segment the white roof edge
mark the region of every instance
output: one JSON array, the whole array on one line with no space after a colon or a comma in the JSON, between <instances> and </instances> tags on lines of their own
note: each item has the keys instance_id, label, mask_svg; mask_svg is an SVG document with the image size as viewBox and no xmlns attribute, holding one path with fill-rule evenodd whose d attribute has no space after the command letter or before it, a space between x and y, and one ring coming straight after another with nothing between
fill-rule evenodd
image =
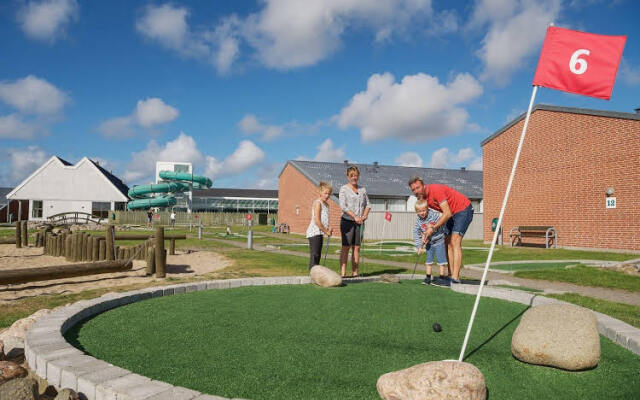
<instances>
[{"instance_id":1,"label":"white roof edge","mask_svg":"<svg viewBox=\"0 0 640 400\"><path fill-rule=\"evenodd\" d=\"M20 189L29 181L42 170L52 162L56 159L62 166L66 166L62 162L59 157L58 157L54 155L50 158L44 163L35 171L26 178L9 193L5 196L8 200L9 199Z\"/></svg>"}]
</instances>

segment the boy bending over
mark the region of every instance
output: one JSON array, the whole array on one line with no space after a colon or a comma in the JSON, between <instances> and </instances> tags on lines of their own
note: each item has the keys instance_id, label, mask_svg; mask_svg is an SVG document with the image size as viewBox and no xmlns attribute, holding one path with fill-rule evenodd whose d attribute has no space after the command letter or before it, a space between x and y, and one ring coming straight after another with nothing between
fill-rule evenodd
<instances>
[{"instance_id":1,"label":"boy bending over","mask_svg":"<svg viewBox=\"0 0 640 400\"><path fill-rule=\"evenodd\" d=\"M415 207L417 217L414 229L414 239L418 255L425 251L425 245L427 254L425 266L426 270L426 277L422 283L426 285L434 283L440 285L446 282L447 254L445 245L446 225L443 225L430 235L430 238L427 234L428 227L436 224L442 214L430 208L426 200L421 199L416 202ZM437 283L431 276L435 257L440 268L440 278Z\"/></svg>"}]
</instances>

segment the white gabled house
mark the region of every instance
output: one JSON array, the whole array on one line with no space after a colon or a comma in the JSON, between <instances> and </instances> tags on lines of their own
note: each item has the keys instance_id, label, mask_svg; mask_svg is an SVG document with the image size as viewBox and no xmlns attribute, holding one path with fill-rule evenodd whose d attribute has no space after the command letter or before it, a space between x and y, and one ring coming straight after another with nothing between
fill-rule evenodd
<instances>
[{"instance_id":1,"label":"white gabled house","mask_svg":"<svg viewBox=\"0 0 640 400\"><path fill-rule=\"evenodd\" d=\"M109 210L122 210L126 209L128 187L118 178L103 168L97 163L85 157L74 165L56 156L52 157L5 196L9 201L18 200L29 200L29 220L44 220L53 215L66 212L83 212L106 218Z\"/></svg>"}]
</instances>

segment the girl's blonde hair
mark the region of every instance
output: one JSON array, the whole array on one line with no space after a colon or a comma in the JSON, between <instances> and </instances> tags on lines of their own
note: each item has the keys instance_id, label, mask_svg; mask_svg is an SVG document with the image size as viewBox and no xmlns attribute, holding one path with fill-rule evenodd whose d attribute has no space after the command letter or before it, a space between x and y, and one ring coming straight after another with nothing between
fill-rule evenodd
<instances>
[{"instance_id":1,"label":"girl's blonde hair","mask_svg":"<svg viewBox=\"0 0 640 400\"><path fill-rule=\"evenodd\" d=\"M333 188L332 188L331 184L330 184L326 182L320 181L318 187L321 192L325 190L325 189L329 189L331 194L333 192Z\"/></svg>"},{"instance_id":2,"label":"girl's blonde hair","mask_svg":"<svg viewBox=\"0 0 640 400\"><path fill-rule=\"evenodd\" d=\"M418 209L428 208L428 204L427 200L423 199L419 199L415 204L415 210L418 211Z\"/></svg>"},{"instance_id":3,"label":"girl's blonde hair","mask_svg":"<svg viewBox=\"0 0 640 400\"><path fill-rule=\"evenodd\" d=\"M353 165L352 165L347 168L346 173L347 176L351 176L349 175L354 172L360 175L360 172L357 166Z\"/></svg>"}]
</instances>

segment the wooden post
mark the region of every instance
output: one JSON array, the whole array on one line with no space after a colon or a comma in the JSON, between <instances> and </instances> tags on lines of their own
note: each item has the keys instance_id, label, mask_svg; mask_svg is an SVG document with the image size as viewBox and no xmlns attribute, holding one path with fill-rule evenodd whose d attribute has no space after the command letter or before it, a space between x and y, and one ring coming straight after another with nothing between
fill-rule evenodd
<instances>
[{"instance_id":1,"label":"wooden post","mask_svg":"<svg viewBox=\"0 0 640 400\"><path fill-rule=\"evenodd\" d=\"M148 277L149 276L155 273L155 255L154 248L150 246L147 250L146 257L146 269L145 273Z\"/></svg>"},{"instance_id":2,"label":"wooden post","mask_svg":"<svg viewBox=\"0 0 640 400\"><path fill-rule=\"evenodd\" d=\"M34 243L35 241L35 247L39 247L40 233L39 231L35 233L35 238Z\"/></svg>"},{"instance_id":3,"label":"wooden post","mask_svg":"<svg viewBox=\"0 0 640 400\"><path fill-rule=\"evenodd\" d=\"M118 259L121 260L124 258L124 248L119 247L121 246L116 246L117 251L118 255Z\"/></svg>"},{"instance_id":4,"label":"wooden post","mask_svg":"<svg viewBox=\"0 0 640 400\"><path fill-rule=\"evenodd\" d=\"M101 260L105 260L106 258L106 241L104 240L100 240L99 243L99 254L98 259Z\"/></svg>"},{"instance_id":5,"label":"wooden post","mask_svg":"<svg viewBox=\"0 0 640 400\"><path fill-rule=\"evenodd\" d=\"M171 239L170 242L170 249L169 254L171 255L175 255L175 239Z\"/></svg>"},{"instance_id":6,"label":"wooden post","mask_svg":"<svg viewBox=\"0 0 640 400\"><path fill-rule=\"evenodd\" d=\"M87 248L88 236L86 233L82 233L82 238L81 253L82 251L81 257L82 261L86 261L87 259Z\"/></svg>"},{"instance_id":7,"label":"wooden post","mask_svg":"<svg viewBox=\"0 0 640 400\"><path fill-rule=\"evenodd\" d=\"M75 261L81 261L82 259L82 242L83 238L81 233L76 233L75 255L74 260Z\"/></svg>"},{"instance_id":8,"label":"wooden post","mask_svg":"<svg viewBox=\"0 0 640 400\"><path fill-rule=\"evenodd\" d=\"M99 238L95 237L93 237L92 244L92 261L99 261L99 242L100 242Z\"/></svg>"},{"instance_id":9,"label":"wooden post","mask_svg":"<svg viewBox=\"0 0 640 400\"><path fill-rule=\"evenodd\" d=\"M17 221L15 224L16 228L15 237L16 235L16 240L15 245L16 243L16 248L20 248L22 247L21 244L22 237L21 230L22 225L20 221Z\"/></svg>"},{"instance_id":10,"label":"wooden post","mask_svg":"<svg viewBox=\"0 0 640 400\"><path fill-rule=\"evenodd\" d=\"M22 246L28 247L28 221L26 220L24 221L22 221Z\"/></svg>"},{"instance_id":11,"label":"wooden post","mask_svg":"<svg viewBox=\"0 0 640 400\"><path fill-rule=\"evenodd\" d=\"M114 236L113 227L114 226L110 225L107 227L106 236L106 259L109 260L115 260L116 253L115 255L114 252Z\"/></svg>"},{"instance_id":12,"label":"wooden post","mask_svg":"<svg viewBox=\"0 0 640 400\"><path fill-rule=\"evenodd\" d=\"M87 261L94 261L93 258L93 250L94 236L93 238L90 234L88 237L87 244Z\"/></svg>"},{"instance_id":13,"label":"wooden post","mask_svg":"<svg viewBox=\"0 0 640 400\"><path fill-rule=\"evenodd\" d=\"M65 240L65 259L68 261L72 261L72 255L71 257L72 247L72 242L73 238L72 235L66 235Z\"/></svg>"},{"instance_id":14,"label":"wooden post","mask_svg":"<svg viewBox=\"0 0 640 400\"><path fill-rule=\"evenodd\" d=\"M164 245L164 227L158 226L155 230L155 255L156 277L159 278L164 278L166 275L165 250Z\"/></svg>"}]
</instances>

